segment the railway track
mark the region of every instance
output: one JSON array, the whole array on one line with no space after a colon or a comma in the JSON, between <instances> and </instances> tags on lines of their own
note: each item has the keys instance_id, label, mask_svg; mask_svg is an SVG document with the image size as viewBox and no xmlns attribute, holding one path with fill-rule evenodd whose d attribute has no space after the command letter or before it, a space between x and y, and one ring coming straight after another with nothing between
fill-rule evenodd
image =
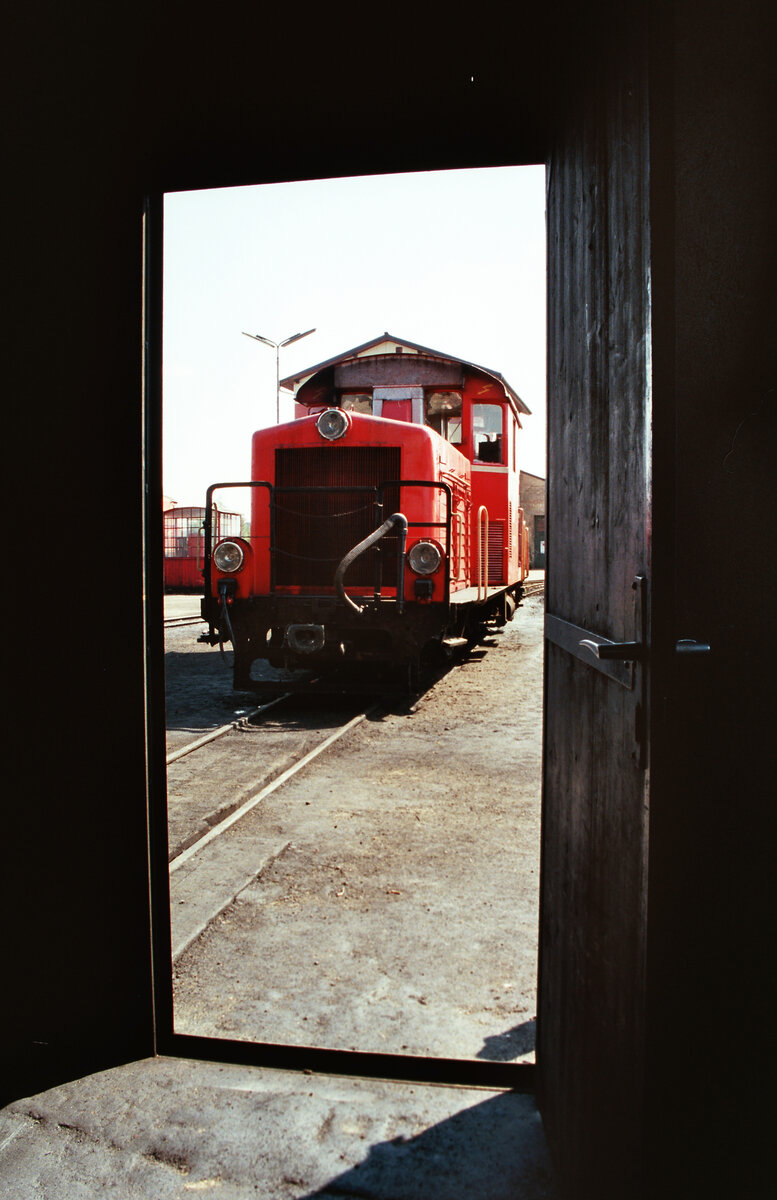
<instances>
[{"instance_id":1,"label":"railway track","mask_svg":"<svg viewBox=\"0 0 777 1200\"><path fill-rule=\"evenodd\" d=\"M387 705L374 681L371 694L345 698L336 694L286 692L237 713L233 720L209 729L182 745L173 746L168 753L169 866L171 885L171 919L174 959L179 957L217 916L248 886L282 846L266 845L260 832L257 846L265 859L249 873L234 868L234 856L231 846L241 840L241 827L247 827L264 801L370 716ZM404 711L411 711L419 696L449 671L449 665L430 673L415 696L404 696ZM541 579L525 586L526 597L541 595L545 585ZM171 623L170 628L185 623L185 619ZM254 862L253 850L247 856Z\"/></svg>"},{"instance_id":2,"label":"railway track","mask_svg":"<svg viewBox=\"0 0 777 1200\"><path fill-rule=\"evenodd\" d=\"M201 836L169 861L169 869L172 873L249 812L267 796L271 794L304 768L320 754L362 722L369 715L366 711L356 715L321 740L312 748L298 758L286 769L211 827L209 831Z\"/></svg>"},{"instance_id":3,"label":"railway track","mask_svg":"<svg viewBox=\"0 0 777 1200\"><path fill-rule=\"evenodd\" d=\"M174 628L204 623L202 617L198 615L190 615L186 616L178 616L164 619L164 629Z\"/></svg>"},{"instance_id":4,"label":"railway track","mask_svg":"<svg viewBox=\"0 0 777 1200\"><path fill-rule=\"evenodd\" d=\"M283 694L263 705L258 706L242 714L233 721L212 730L191 742L167 754L165 762L168 766L198 749L236 730L246 728L249 722L289 698L289 694Z\"/></svg>"},{"instance_id":5,"label":"railway track","mask_svg":"<svg viewBox=\"0 0 777 1200\"><path fill-rule=\"evenodd\" d=\"M334 713L292 705L281 718L276 710L293 697L283 696L243 714L235 722L209 733L168 756L169 860L173 957L175 961L283 848L273 833L251 817L270 796L361 723L379 706L347 705Z\"/></svg>"},{"instance_id":6,"label":"railway track","mask_svg":"<svg viewBox=\"0 0 777 1200\"><path fill-rule=\"evenodd\" d=\"M370 696L347 696L293 692L277 694L267 702L234 710L234 718L227 723L208 725L218 710L214 705L197 717L190 710L185 722L168 729L167 775L168 789L168 858L171 863L206 837L212 841L212 830L222 827L223 822L251 801L270 785L274 791L279 777L289 778L378 706L375 689Z\"/></svg>"}]
</instances>

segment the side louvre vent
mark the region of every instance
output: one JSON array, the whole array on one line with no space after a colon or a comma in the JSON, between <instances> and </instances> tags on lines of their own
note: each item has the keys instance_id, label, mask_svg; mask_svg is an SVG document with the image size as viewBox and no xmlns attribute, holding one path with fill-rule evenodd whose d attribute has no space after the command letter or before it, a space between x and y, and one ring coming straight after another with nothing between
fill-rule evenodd
<instances>
[{"instance_id":1,"label":"side louvre vent","mask_svg":"<svg viewBox=\"0 0 777 1200\"><path fill-rule=\"evenodd\" d=\"M503 576L504 566L504 537L505 523L501 521L494 521L489 523L488 534L488 585L494 585L504 582Z\"/></svg>"}]
</instances>

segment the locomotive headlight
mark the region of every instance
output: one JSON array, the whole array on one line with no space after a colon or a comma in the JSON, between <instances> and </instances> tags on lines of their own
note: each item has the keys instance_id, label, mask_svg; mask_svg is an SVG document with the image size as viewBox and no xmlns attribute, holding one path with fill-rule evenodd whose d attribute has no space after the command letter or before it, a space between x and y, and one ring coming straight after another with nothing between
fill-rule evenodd
<instances>
[{"instance_id":1,"label":"locomotive headlight","mask_svg":"<svg viewBox=\"0 0 777 1200\"><path fill-rule=\"evenodd\" d=\"M219 571L227 573L237 572L243 564L244 554L240 545L233 541L224 541L217 546L213 554L213 561Z\"/></svg>"},{"instance_id":2,"label":"locomotive headlight","mask_svg":"<svg viewBox=\"0 0 777 1200\"><path fill-rule=\"evenodd\" d=\"M317 429L320 435L327 440L336 440L344 436L348 430L350 422L348 416L341 408L330 408L321 414L317 421Z\"/></svg>"},{"instance_id":3,"label":"locomotive headlight","mask_svg":"<svg viewBox=\"0 0 777 1200\"><path fill-rule=\"evenodd\" d=\"M442 552L434 542L428 541L419 541L412 546L408 553L407 560L412 570L416 573L422 575L432 575L439 567L442 560Z\"/></svg>"}]
</instances>

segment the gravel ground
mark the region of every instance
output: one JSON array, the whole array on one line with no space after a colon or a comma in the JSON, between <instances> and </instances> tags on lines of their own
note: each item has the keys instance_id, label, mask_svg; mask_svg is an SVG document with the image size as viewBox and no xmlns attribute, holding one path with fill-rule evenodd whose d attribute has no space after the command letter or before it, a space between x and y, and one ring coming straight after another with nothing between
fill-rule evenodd
<instances>
[{"instance_id":1,"label":"gravel ground","mask_svg":"<svg viewBox=\"0 0 777 1200\"><path fill-rule=\"evenodd\" d=\"M364 1050L518 1061L533 1059L536 980L540 813L543 600L531 597L519 610L514 622L433 687L410 713L397 711L363 723L216 841L243 881L235 897L180 958L174 968L176 1028L179 1032ZM199 668L218 725L235 703L228 674L212 675L216 650ZM183 709L172 717L181 727L188 717ZM190 893L198 887L196 872L189 877ZM172 904L187 904L185 891Z\"/></svg>"}]
</instances>

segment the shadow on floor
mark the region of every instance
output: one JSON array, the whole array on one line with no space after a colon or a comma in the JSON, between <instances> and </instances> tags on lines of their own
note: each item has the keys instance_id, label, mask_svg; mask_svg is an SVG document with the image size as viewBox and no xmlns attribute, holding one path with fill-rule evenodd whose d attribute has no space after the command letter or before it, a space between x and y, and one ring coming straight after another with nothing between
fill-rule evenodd
<instances>
[{"instance_id":1,"label":"shadow on floor","mask_svg":"<svg viewBox=\"0 0 777 1200\"><path fill-rule=\"evenodd\" d=\"M123 1200L180 1200L199 1191L229 1200L496 1200L555 1200L542 1124L533 1096L509 1092L322 1076L183 1059L157 1057L108 1069L14 1102L0 1111L0 1179L14 1181L13 1197L36 1200L52 1197L119 1197Z\"/></svg>"},{"instance_id":2,"label":"shadow on floor","mask_svg":"<svg viewBox=\"0 0 777 1200\"><path fill-rule=\"evenodd\" d=\"M305 1200L342 1200L343 1196L367 1200L479 1200L552 1200L555 1196L544 1141L541 1122L532 1097L505 1092L455 1114L407 1140L403 1136L373 1146L363 1161L314 1192L306 1193Z\"/></svg>"},{"instance_id":3,"label":"shadow on floor","mask_svg":"<svg viewBox=\"0 0 777 1200\"><path fill-rule=\"evenodd\" d=\"M532 1018L502 1033L485 1038L483 1047L476 1056L479 1059L490 1061L512 1061L527 1053L534 1050L536 1042L536 1018Z\"/></svg>"}]
</instances>

